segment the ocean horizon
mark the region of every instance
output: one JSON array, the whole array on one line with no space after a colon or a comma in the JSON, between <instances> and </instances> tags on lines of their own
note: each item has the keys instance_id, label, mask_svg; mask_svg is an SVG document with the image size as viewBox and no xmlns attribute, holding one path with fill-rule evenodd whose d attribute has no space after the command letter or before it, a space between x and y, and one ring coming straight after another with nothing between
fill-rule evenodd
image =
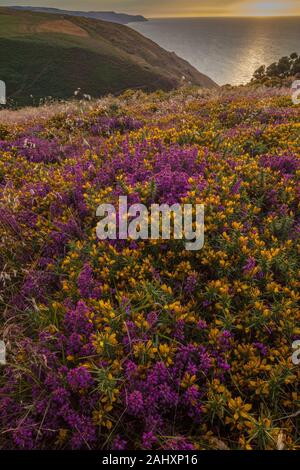
<instances>
[{"instance_id":1,"label":"ocean horizon","mask_svg":"<svg viewBox=\"0 0 300 470\"><path fill-rule=\"evenodd\" d=\"M300 52L300 17L286 17L224 17L178 18L151 18L146 22L129 23L129 26L160 45L167 50L175 53L186 60L201 72L207 75L220 85L229 84L237 85L249 82L255 70L260 66L264 64L268 65L285 55L289 55L293 52Z\"/></svg>"}]
</instances>

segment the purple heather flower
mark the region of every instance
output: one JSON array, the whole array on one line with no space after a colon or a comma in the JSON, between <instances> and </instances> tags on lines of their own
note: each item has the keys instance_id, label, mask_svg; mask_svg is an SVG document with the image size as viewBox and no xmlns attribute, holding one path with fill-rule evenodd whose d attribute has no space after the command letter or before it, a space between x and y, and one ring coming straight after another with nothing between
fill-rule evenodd
<instances>
[{"instance_id":1,"label":"purple heather flower","mask_svg":"<svg viewBox=\"0 0 300 470\"><path fill-rule=\"evenodd\" d=\"M267 346L262 343L258 342L254 342L256 343L253 343L253 346L260 352L262 356L267 356L268 352L268 350Z\"/></svg>"},{"instance_id":2,"label":"purple heather flower","mask_svg":"<svg viewBox=\"0 0 300 470\"><path fill-rule=\"evenodd\" d=\"M139 414L143 411L144 405L143 396L141 392L136 390L136 391L130 393L127 399L127 408L129 413L135 416Z\"/></svg>"},{"instance_id":3,"label":"purple heather flower","mask_svg":"<svg viewBox=\"0 0 300 470\"><path fill-rule=\"evenodd\" d=\"M164 450L177 450L181 451L186 450L195 450L195 449L194 445L188 442L188 440L182 437L177 437L179 438L174 438L167 441L165 445L163 447Z\"/></svg>"},{"instance_id":4,"label":"purple heather flower","mask_svg":"<svg viewBox=\"0 0 300 470\"><path fill-rule=\"evenodd\" d=\"M256 260L252 257L251 257L247 259L246 263L243 267L243 271L244 273L248 273L252 271L256 266Z\"/></svg>"},{"instance_id":5,"label":"purple heather flower","mask_svg":"<svg viewBox=\"0 0 300 470\"><path fill-rule=\"evenodd\" d=\"M293 174L300 168L300 164L299 159L296 154L284 154L286 155L274 156L266 156L262 157L261 161L262 165L266 167L270 167L272 170L279 171L284 175Z\"/></svg>"},{"instance_id":6,"label":"purple heather flower","mask_svg":"<svg viewBox=\"0 0 300 470\"><path fill-rule=\"evenodd\" d=\"M94 286L93 272L92 268L89 263L85 263L78 277L77 283L79 291L81 296L85 298L89 298L92 294L92 293Z\"/></svg>"},{"instance_id":7,"label":"purple heather flower","mask_svg":"<svg viewBox=\"0 0 300 470\"><path fill-rule=\"evenodd\" d=\"M150 326L151 327L155 325L158 319L158 316L156 312L150 312L147 316L147 320Z\"/></svg>"},{"instance_id":8,"label":"purple heather flower","mask_svg":"<svg viewBox=\"0 0 300 470\"><path fill-rule=\"evenodd\" d=\"M238 194L240 188L242 183L242 180L240 179L232 186L231 191L232 194Z\"/></svg>"},{"instance_id":9,"label":"purple heather flower","mask_svg":"<svg viewBox=\"0 0 300 470\"><path fill-rule=\"evenodd\" d=\"M156 437L152 431L148 431L150 432L144 432L142 436L142 445L143 449L147 450L151 450L152 449L154 444L157 442L157 438Z\"/></svg>"},{"instance_id":10,"label":"purple heather flower","mask_svg":"<svg viewBox=\"0 0 300 470\"><path fill-rule=\"evenodd\" d=\"M178 320L175 325L174 334L174 338L175 338L179 341L184 341L184 334L185 324L183 320Z\"/></svg>"},{"instance_id":11,"label":"purple heather flower","mask_svg":"<svg viewBox=\"0 0 300 470\"><path fill-rule=\"evenodd\" d=\"M78 391L78 390L90 388L93 384L93 380L90 373L88 371L85 367L79 367L77 368L72 370L68 372L67 377L67 381L69 385L73 391Z\"/></svg>"},{"instance_id":12,"label":"purple heather flower","mask_svg":"<svg viewBox=\"0 0 300 470\"><path fill-rule=\"evenodd\" d=\"M192 273L187 277L184 289L185 291L188 295L192 295L195 291L197 284L197 273Z\"/></svg>"},{"instance_id":13,"label":"purple heather flower","mask_svg":"<svg viewBox=\"0 0 300 470\"><path fill-rule=\"evenodd\" d=\"M219 343L222 348L223 351L227 351L231 346L231 342L233 337L232 333L227 330L224 330L219 337Z\"/></svg>"},{"instance_id":14,"label":"purple heather flower","mask_svg":"<svg viewBox=\"0 0 300 470\"><path fill-rule=\"evenodd\" d=\"M13 440L16 446L20 449L33 450L35 446L35 440L33 436L33 433L32 424L27 425L27 423L25 420L18 429L13 432Z\"/></svg>"},{"instance_id":15,"label":"purple heather flower","mask_svg":"<svg viewBox=\"0 0 300 470\"><path fill-rule=\"evenodd\" d=\"M200 330L204 330L208 328L208 326L205 320L199 320L197 324L197 326Z\"/></svg>"},{"instance_id":16,"label":"purple heather flower","mask_svg":"<svg viewBox=\"0 0 300 470\"><path fill-rule=\"evenodd\" d=\"M127 442L118 435L118 437L117 435L112 443L111 449L113 450L122 451L120 450L125 450L127 445Z\"/></svg>"},{"instance_id":17,"label":"purple heather flower","mask_svg":"<svg viewBox=\"0 0 300 470\"><path fill-rule=\"evenodd\" d=\"M129 360L127 360L124 365L125 372L128 379L129 379L137 372L138 366L136 364Z\"/></svg>"}]
</instances>

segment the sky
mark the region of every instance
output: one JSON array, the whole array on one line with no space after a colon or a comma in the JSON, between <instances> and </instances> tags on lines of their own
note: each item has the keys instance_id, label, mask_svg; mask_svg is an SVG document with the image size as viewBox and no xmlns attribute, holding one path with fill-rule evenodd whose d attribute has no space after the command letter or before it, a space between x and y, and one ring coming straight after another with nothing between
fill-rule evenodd
<instances>
[{"instance_id":1,"label":"sky","mask_svg":"<svg viewBox=\"0 0 300 470\"><path fill-rule=\"evenodd\" d=\"M249 0L60 0L31 0L27 1L7 0L0 0L0 6L19 5L44 6L62 8L70 10L78 10L115 11L134 14L141 14L147 17L182 17L205 16L287 16L296 15L300 16L300 0L275 0L271 1Z\"/></svg>"}]
</instances>

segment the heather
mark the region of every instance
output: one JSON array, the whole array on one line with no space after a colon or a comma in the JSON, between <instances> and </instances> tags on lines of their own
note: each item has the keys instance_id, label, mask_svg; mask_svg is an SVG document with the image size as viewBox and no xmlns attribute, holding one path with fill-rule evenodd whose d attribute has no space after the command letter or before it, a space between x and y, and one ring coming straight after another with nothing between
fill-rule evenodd
<instances>
[{"instance_id":1,"label":"heather","mask_svg":"<svg viewBox=\"0 0 300 470\"><path fill-rule=\"evenodd\" d=\"M64 109L62 105L4 114L0 127L0 188L1 200L0 275L1 337L7 345L7 365L1 367L0 387L1 449L299 449L299 366L292 364L292 342L300 338L299 284L300 110L291 100L290 90L239 88L209 92L186 88L170 93L127 92L121 97L75 104ZM199 203L205 205L205 246L196 252L186 251L182 240L98 241L96 235L96 209L100 203L115 203L120 195L126 195L131 203Z\"/></svg>"}]
</instances>

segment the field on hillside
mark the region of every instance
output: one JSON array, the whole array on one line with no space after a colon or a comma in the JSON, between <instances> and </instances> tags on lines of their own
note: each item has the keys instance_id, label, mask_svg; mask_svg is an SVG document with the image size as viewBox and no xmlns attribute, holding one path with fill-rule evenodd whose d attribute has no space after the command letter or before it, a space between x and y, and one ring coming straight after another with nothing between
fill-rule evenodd
<instances>
[{"instance_id":1,"label":"field on hillside","mask_svg":"<svg viewBox=\"0 0 300 470\"><path fill-rule=\"evenodd\" d=\"M299 283L300 177L300 107L292 104L289 90L271 90L244 88L207 92L187 88L169 93L126 92L121 98L108 97L103 100L0 113L0 309L0 335L7 347L7 364L0 367L0 448L12 449L299 449L299 387L300 367L292 363L292 343L300 337ZM119 195L127 195L130 203L200 203L205 205L205 245L201 251L185 251L184 241L98 241L96 235L96 209L101 202L115 203Z\"/></svg>"}]
</instances>

